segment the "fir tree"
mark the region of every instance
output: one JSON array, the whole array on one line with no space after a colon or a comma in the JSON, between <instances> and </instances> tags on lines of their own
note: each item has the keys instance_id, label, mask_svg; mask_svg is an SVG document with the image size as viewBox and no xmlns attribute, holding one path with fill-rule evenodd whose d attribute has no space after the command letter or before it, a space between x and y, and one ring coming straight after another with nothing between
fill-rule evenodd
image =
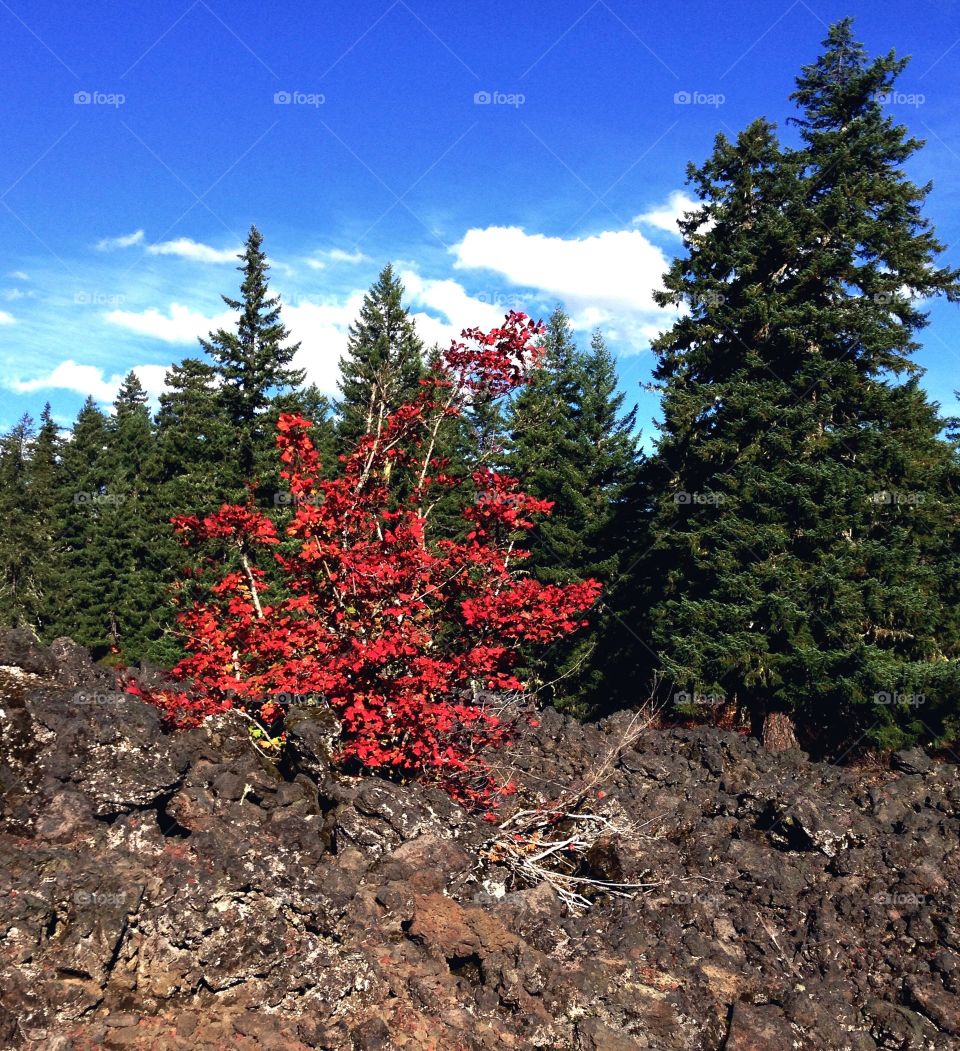
<instances>
[{"instance_id":1,"label":"fir tree","mask_svg":"<svg viewBox=\"0 0 960 1051\"><path fill-rule=\"evenodd\" d=\"M109 501L120 496L116 491L110 492L110 477L106 456L109 438L107 417L100 411L92 397L88 397L78 415L69 438L63 445L60 476L56 491L56 515L59 525L57 538L58 562L58 585L49 602L49 637L70 636L83 645L94 647L96 657L104 656L110 649L110 628L104 617L103 582L112 573L98 542L99 515Z\"/></svg>"},{"instance_id":2,"label":"fir tree","mask_svg":"<svg viewBox=\"0 0 960 1051\"><path fill-rule=\"evenodd\" d=\"M235 453L230 424L216 386L216 370L205 362L190 357L171 367L165 378L165 388L160 395L156 424L155 462L152 469L160 489L160 502L167 516L184 513L205 514L214 510L231 495L231 485L237 473L230 459Z\"/></svg>"},{"instance_id":3,"label":"fir tree","mask_svg":"<svg viewBox=\"0 0 960 1051\"><path fill-rule=\"evenodd\" d=\"M40 598L35 620L35 629L44 636L50 619L50 604L56 593L59 577L57 540L60 526L57 507L57 496L60 474L60 458L62 447L60 429L53 419L49 401L41 412L40 425L31 449L28 468L28 484L31 500L31 512L34 519L34 530L31 546L36 562L35 576Z\"/></svg>"},{"instance_id":4,"label":"fir tree","mask_svg":"<svg viewBox=\"0 0 960 1051\"><path fill-rule=\"evenodd\" d=\"M340 398L337 408L339 417L338 430L341 451L348 451L362 434L375 433L389 412L415 397L424 366L422 341L417 335L414 323L403 303L403 287L391 265L387 263L364 299L358 320L349 328L347 354L340 359L341 378L339 382Z\"/></svg>"},{"instance_id":5,"label":"fir tree","mask_svg":"<svg viewBox=\"0 0 960 1051\"><path fill-rule=\"evenodd\" d=\"M551 583L564 583L580 578L579 570L585 563L583 539L587 508L585 465L580 462L576 430L583 392L582 364L567 314L559 305L550 316L543 342L543 356L528 385L522 389L511 405L508 425L510 437L507 465L526 491L539 498L554 501L552 514L541 522L531 539L531 555L526 565L538 578Z\"/></svg>"},{"instance_id":6,"label":"fir tree","mask_svg":"<svg viewBox=\"0 0 960 1051\"><path fill-rule=\"evenodd\" d=\"M909 706L909 699L927 693L941 723L935 733L952 732L943 714L957 683L935 555L956 527L956 504L944 504L953 453L938 435L943 423L916 384L915 334L927 321L913 297L958 296L960 273L935 264L941 248L920 210L929 188L912 185L900 167L920 146L885 114L881 102L905 64L891 54L868 62L845 20L831 28L821 59L803 70L797 85L803 148L782 151L770 125L758 120L732 143L719 136L711 159L690 173L702 205L681 224L689 255L672 264L659 303L687 303L691 311L655 342L657 380L663 384L663 427L652 469L653 489L661 494L651 515L645 576L657 584L648 626L660 668L684 695L733 698L774 748L792 744L794 716L819 748L867 734L888 745L920 734L924 710Z\"/></svg>"},{"instance_id":7,"label":"fir tree","mask_svg":"<svg viewBox=\"0 0 960 1051\"><path fill-rule=\"evenodd\" d=\"M0 439L0 616L5 626L32 626L38 618L42 595L34 536L38 518L31 491L29 475L30 447L35 437L33 421L29 415L24 415L12 429Z\"/></svg>"},{"instance_id":8,"label":"fir tree","mask_svg":"<svg viewBox=\"0 0 960 1051\"><path fill-rule=\"evenodd\" d=\"M151 644L161 635L166 619L167 604L163 600L162 581L165 568L161 543L162 529L156 518L157 480L155 474L154 431L145 390L133 371L124 378L115 400L104 458L111 489L96 512L96 530L91 552L91 572L98 575L104 565L111 567L102 585L102 623L109 627L109 644L129 662L144 658Z\"/></svg>"},{"instance_id":9,"label":"fir tree","mask_svg":"<svg viewBox=\"0 0 960 1051\"><path fill-rule=\"evenodd\" d=\"M617 390L615 364L600 333L594 333L589 353L578 350L567 315L559 306L549 319L543 363L512 405L508 469L519 478L523 488L539 498L554 501L553 512L533 533L528 568L538 579L548 583L568 583L594 577L605 585L605 610L595 611L592 629L556 643L539 663L538 678L551 683L557 702L580 713L610 704L610 695L617 690L614 671L606 657L610 644L597 649L601 639L614 634L624 601L621 591L621 558L628 526L626 497L634 482L638 454L634 429L635 411L623 412L625 396Z\"/></svg>"},{"instance_id":10,"label":"fir tree","mask_svg":"<svg viewBox=\"0 0 960 1051\"><path fill-rule=\"evenodd\" d=\"M280 317L281 307L279 297L270 295L267 276L269 269L260 232L253 225L247 238L239 269L243 276L239 298L222 297L227 306L239 313L236 332L221 329L199 342L215 363L220 382L219 392L235 443L233 487L239 489L252 480L271 453L273 436L269 429L267 413L272 397L303 384L305 373L290 366L300 345L287 343L289 334Z\"/></svg>"}]
</instances>

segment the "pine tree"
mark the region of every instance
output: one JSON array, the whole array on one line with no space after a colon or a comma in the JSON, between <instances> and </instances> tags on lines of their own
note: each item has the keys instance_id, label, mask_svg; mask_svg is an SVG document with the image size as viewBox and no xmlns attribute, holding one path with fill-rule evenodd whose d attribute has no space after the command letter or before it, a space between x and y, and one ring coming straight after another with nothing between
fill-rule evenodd
<instances>
[{"instance_id":1,"label":"pine tree","mask_svg":"<svg viewBox=\"0 0 960 1051\"><path fill-rule=\"evenodd\" d=\"M230 424L216 387L216 370L205 362L192 358L187 358L169 369L165 378L165 388L160 395L156 424L155 460L152 469L160 489L160 502L167 517L181 513L205 514L214 510L231 496L236 470L230 459L235 453Z\"/></svg>"},{"instance_id":2,"label":"pine tree","mask_svg":"<svg viewBox=\"0 0 960 1051\"><path fill-rule=\"evenodd\" d=\"M584 536L587 507L585 464L580 462L577 435L577 417L581 408L584 380L581 357L577 349L569 319L559 305L550 316L543 342L543 354L539 368L534 371L530 382L512 402L508 424L510 439L507 460L509 471L518 478L523 489L538 498L551 500L555 504L551 515L542 521L531 538L531 556L525 565L543 582L564 583L580 578L579 571L585 564Z\"/></svg>"},{"instance_id":3,"label":"pine tree","mask_svg":"<svg viewBox=\"0 0 960 1051\"><path fill-rule=\"evenodd\" d=\"M34 535L37 525L37 517L29 482L30 447L35 438L33 419L25 414L12 429L0 439L0 617L6 626L32 626L37 621L42 600L42 587L38 577L40 567L36 561L37 551L34 545Z\"/></svg>"},{"instance_id":4,"label":"pine tree","mask_svg":"<svg viewBox=\"0 0 960 1051\"><path fill-rule=\"evenodd\" d=\"M289 334L280 317L281 306L279 297L270 295L267 278L269 267L262 247L263 239L256 226L251 226L238 269L243 275L239 299L221 296L229 308L239 312L236 332L221 329L199 342L215 363L221 383L219 391L235 444L233 488L240 491L264 465L272 451L273 434L269 431L267 412L273 397L303 384L305 372L290 367L300 344L287 344Z\"/></svg>"},{"instance_id":5,"label":"pine tree","mask_svg":"<svg viewBox=\"0 0 960 1051\"><path fill-rule=\"evenodd\" d=\"M634 640L633 611L627 559L635 526L633 514L640 465L639 436L636 430L636 405L625 411L626 395L618 389L615 362L600 331L596 331L583 362L583 389L575 426L577 457L584 469L586 505L582 536L582 563L578 568L578 576L598 578L604 585L603 602L589 630L576 637L567 664L580 669L572 687L593 715L637 701L637 684L632 665L623 659Z\"/></svg>"},{"instance_id":6,"label":"pine tree","mask_svg":"<svg viewBox=\"0 0 960 1051\"><path fill-rule=\"evenodd\" d=\"M403 287L391 265L387 263L364 299L358 320L349 328L347 352L340 360L341 378L339 382L340 398L337 408L339 417L338 430L341 452L349 451L363 433L375 433L387 413L415 397L424 366L422 341L417 335L414 323L403 303Z\"/></svg>"},{"instance_id":7,"label":"pine tree","mask_svg":"<svg viewBox=\"0 0 960 1051\"><path fill-rule=\"evenodd\" d=\"M114 412L108 424L108 439L104 458L114 499L104 498L96 516L96 530L91 548L91 572L102 578L102 624L109 627L109 645L129 662L144 658L151 644L162 634L168 605L162 601L163 551L160 543L162 534L156 519L157 480L153 472L156 459L153 446L154 434L147 394L133 371L124 378L114 403ZM103 567L110 567L106 577L101 576Z\"/></svg>"},{"instance_id":8,"label":"pine tree","mask_svg":"<svg viewBox=\"0 0 960 1051\"><path fill-rule=\"evenodd\" d=\"M885 114L880 102L906 64L891 54L868 62L846 19L831 28L823 55L797 79L803 147L783 151L770 124L757 120L731 144L721 135L707 164L690 172L702 206L681 224L688 253L669 270L659 303L686 303L691 311L654 343L663 391L663 429L650 470L656 503L650 518L644 574L655 597L647 625L659 668L683 694L731 698L750 714L755 728L774 748L792 744L794 717L823 751L843 737L849 745L866 733L885 744L947 732L957 682L935 556L956 528L956 503L948 495L953 451L938 435L943 423L916 383L915 334L927 321L912 296L960 295L959 272L935 264L941 247L920 210L929 188L912 185L900 167L920 146ZM930 693L929 712L911 705L909 699ZM924 732L919 723L936 711L940 726Z\"/></svg>"},{"instance_id":9,"label":"pine tree","mask_svg":"<svg viewBox=\"0 0 960 1051\"><path fill-rule=\"evenodd\" d=\"M111 480L106 455L109 438L107 417L100 411L92 397L88 397L78 415L69 438L63 445L59 483L56 490L58 573L57 586L48 603L49 616L48 637L69 636L84 645L95 647L95 655L100 658L110 651L110 625L105 622L102 585L112 570L108 563L98 564L101 555L97 541L100 511L120 495L109 488Z\"/></svg>"},{"instance_id":10,"label":"pine tree","mask_svg":"<svg viewBox=\"0 0 960 1051\"><path fill-rule=\"evenodd\" d=\"M238 475L232 429L216 385L217 370L208 363L188 357L168 370L159 400L153 458L147 469L152 491L148 513L154 531L153 552L157 570L154 582L157 630L145 648L143 656L162 666L169 667L183 656L180 640L174 620L173 591L188 560L175 535L170 519L181 514L209 515L235 495Z\"/></svg>"},{"instance_id":11,"label":"pine tree","mask_svg":"<svg viewBox=\"0 0 960 1051\"><path fill-rule=\"evenodd\" d=\"M605 609L595 612L592 629L555 644L540 662L537 673L542 681L553 683L554 699L561 705L581 713L610 705L610 694L618 691L614 670L605 657L610 646L598 647L601 639L614 635L624 601L621 591L621 556L626 546L627 494L634 483L638 452L634 432L635 410L623 413L624 395L618 391L615 364L600 333L594 333L589 353L578 350L567 314L558 306L548 322L542 365L512 405L508 469L520 479L521 486L532 495L555 502L552 514L539 525L532 538L528 570L546 583L567 583L596 577L605 585Z\"/></svg>"},{"instance_id":12,"label":"pine tree","mask_svg":"<svg viewBox=\"0 0 960 1051\"><path fill-rule=\"evenodd\" d=\"M60 459L62 448L60 429L53 419L49 401L41 412L40 425L30 453L28 472L28 485L31 496L31 509L34 520L34 530L31 546L36 562L36 577L40 598L35 620L35 630L44 637L51 617L50 603L57 590L59 574L59 553L57 543L60 527L57 505L57 494L60 481Z\"/></svg>"}]
</instances>

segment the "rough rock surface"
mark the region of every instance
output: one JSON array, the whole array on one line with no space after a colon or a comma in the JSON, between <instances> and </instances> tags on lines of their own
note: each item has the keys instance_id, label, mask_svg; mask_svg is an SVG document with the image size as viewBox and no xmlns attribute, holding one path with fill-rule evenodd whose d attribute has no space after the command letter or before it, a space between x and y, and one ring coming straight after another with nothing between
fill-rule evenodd
<instances>
[{"instance_id":1,"label":"rough rock surface","mask_svg":"<svg viewBox=\"0 0 960 1051\"><path fill-rule=\"evenodd\" d=\"M180 736L163 735L154 710L115 692L109 676L66 641L47 649L10 632L0 639L0 778L0 1048L301 1049L547 1049L589 1051L796 1051L960 1048L960 781L956 768L912 753L873 775L809 762L797 752L771 756L743 737L711 729L651 732L618 759L591 807L636 826L634 835L602 839L589 854L587 876L653 885L632 899L598 894L591 910L571 915L549 886L515 886L508 871L477 859L493 829L430 788L337 777L325 757L333 731L322 711L292 712L289 754L277 767L261 758L227 716ZM546 798L593 768L623 733L626 716L582 727L548 710L510 757L525 793Z\"/></svg>"}]
</instances>

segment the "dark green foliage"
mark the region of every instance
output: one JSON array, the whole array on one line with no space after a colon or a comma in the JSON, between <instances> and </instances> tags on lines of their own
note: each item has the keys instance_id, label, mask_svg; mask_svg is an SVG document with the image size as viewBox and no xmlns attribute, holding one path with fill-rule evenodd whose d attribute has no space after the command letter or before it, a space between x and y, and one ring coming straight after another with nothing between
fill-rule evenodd
<instances>
[{"instance_id":1,"label":"dark green foliage","mask_svg":"<svg viewBox=\"0 0 960 1051\"><path fill-rule=\"evenodd\" d=\"M661 668L679 690L735 698L759 724L770 711L792 712L821 746L866 735L885 744L954 732L937 713L957 706L955 665L945 661L954 648L941 557L955 545L957 517L955 452L938 436L943 424L915 381L915 332L927 322L915 297L959 295L958 272L935 265L940 246L919 210L930 188L912 185L900 166L920 145L886 115L877 97L890 90L904 63L891 55L868 62L845 21L831 28L823 56L797 80L803 148L784 151L769 124L757 120L732 143L720 135L710 160L690 174L702 205L682 226L689 254L670 267L660 303L686 303L691 310L654 344L663 391L663 427L648 480L653 505L640 572L654 599L646 626Z\"/></svg>"},{"instance_id":2,"label":"dark green foliage","mask_svg":"<svg viewBox=\"0 0 960 1051\"><path fill-rule=\"evenodd\" d=\"M269 268L262 246L262 236L254 225L249 232L239 269L243 276L239 298L222 297L225 303L239 314L236 331L219 330L200 343L214 363L221 381L219 393L225 414L231 428L236 451L229 463L233 470L233 488L239 490L263 468L271 453L273 435L269 428L269 409L271 398L303 384L305 372L290 367L300 344L287 344L288 332L280 318L280 299L270 294L267 279Z\"/></svg>"},{"instance_id":3,"label":"dark green foliage","mask_svg":"<svg viewBox=\"0 0 960 1051\"><path fill-rule=\"evenodd\" d=\"M103 588L111 567L103 561L99 543L99 516L109 502L123 499L123 495L112 487L107 461L110 422L89 396L74 422L70 438L63 445L58 483L56 488L57 552L60 572L57 591L50 596L48 630L49 637L69 635L83 644L101 646L101 655L109 650L112 639L105 612Z\"/></svg>"},{"instance_id":4,"label":"dark green foliage","mask_svg":"<svg viewBox=\"0 0 960 1051\"><path fill-rule=\"evenodd\" d=\"M155 516L155 491L150 471L154 460L153 431L146 394L133 372L122 382L111 417L104 416L90 399L79 414L71 439L64 444L55 511L59 526L55 539L60 571L57 590L51 597L47 636L68 635L92 649L98 657L112 652L131 662L142 657L159 634L167 611L161 593L165 554Z\"/></svg>"},{"instance_id":5,"label":"dark green foliage","mask_svg":"<svg viewBox=\"0 0 960 1051\"><path fill-rule=\"evenodd\" d=\"M0 523L0 623L6 626L29 626L39 619L43 601L43 548L36 543L35 531L39 516L36 495L31 478L31 447L37 441L32 419L26 414L0 441Z\"/></svg>"},{"instance_id":6,"label":"dark green foliage","mask_svg":"<svg viewBox=\"0 0 960 1051\"><path fill-rule=\"evenodd\" d=\"M352 448L362 434L375 431L388 413L416 395L424 367L422 342L416 334L415 325L403 303L404 288L388 263L365 297L358 320L350 328L346 355L339 361L341 370L338 432L341 452Z\"/></svg>"},{"instance_id":7,"label":"dark green foliage","mask_svg":"<svg viewBox=\"0 0 960 1051\"><path fill-rule=\"evenodd\" d=\"M558 306L548 322L542 366L514 402L509 423L511 437L507 465L526 491L554 503L553 513L533 533L528 569L541 581L561 584L593 577L604 582L604 606L594 614L592 628L554 645L535 669L540 679L550 684L552 695L562 706L583 712L611 707L623 694L616 670L606 658L609 653L608 635L619 633L628 595L623 588L621 557L630 515L627 498L635 479L638 458L634 411L623 413L624 395L617 390L615 365L600 333L594 334L589 352L582 352L576 346L567 314Z\"/></svg>"},{"instance_id":8,"label":"dark green foliage","mask_svg":"<svg viewBox=\"0 0 960 1051\"><path fill-rule=\"evenodd\" d=\"M216 371L211 365L196 359L188 358L170 368L165 377L165 390L160 394L154 463L151 468L158 486L158 500L168 518L173 514L202 514L211 512L230 496L237 466L230 462L235 453L231 424L216 385Z\"/></svg>"}]
</instances>

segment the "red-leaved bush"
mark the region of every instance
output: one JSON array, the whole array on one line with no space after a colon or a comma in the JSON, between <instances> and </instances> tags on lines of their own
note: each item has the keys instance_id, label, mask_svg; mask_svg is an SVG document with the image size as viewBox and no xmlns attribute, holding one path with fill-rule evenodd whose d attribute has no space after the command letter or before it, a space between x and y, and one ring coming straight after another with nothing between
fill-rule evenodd
<instances>
[{"instance_id":1,"label":"red-leaved bush","mask_svg":"<svg viewBox=\"0 0 960 1051\"><path fill-rule=\"evenodd\" d=\"M364 769L436 780L461 802L488 807L510 786L496 785L482 753L507 743L514 725L491 711L489 696L523 692L515 667L521 645L548 643L578 628L601 590L596 580L562 586L543 584L519 572L525 553L517 542L552 505L519 492L516 481L484 466L458 478L437 451L445 427L467 410L473 398L503 398L526 382L541 353L535 342L542 328L522 314L510 313L500 329L465 331L444 355L412 403L373 415L379 422L343 460L341 476L325 481L309 434L311 422L290 413L279 418L277 444L293 507L271 516L253 506L225 505L209 517L181 516L173 521L184 542L204 558L203 568L184 584L195 600L179 612L188 654L173 671L184 691L141 691L177 726L195 725L209 714L239 707L273 732L282 725L283 702L293 695L329 704L342 722L342 761ZM460 487L471 495L456 536L437 536L436 503ZM272 600L265 567L272 558L282 581L283 597Z\"/></svg>"}]
</instances>

